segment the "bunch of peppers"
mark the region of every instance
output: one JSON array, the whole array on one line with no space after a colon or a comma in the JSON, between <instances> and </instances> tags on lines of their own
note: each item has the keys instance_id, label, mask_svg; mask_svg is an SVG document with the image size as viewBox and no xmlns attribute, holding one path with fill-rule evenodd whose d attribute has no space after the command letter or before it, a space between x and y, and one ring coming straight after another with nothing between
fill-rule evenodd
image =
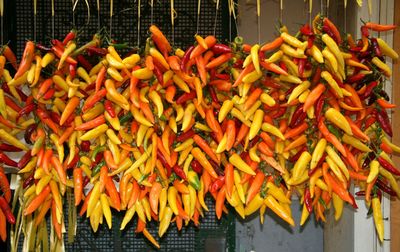
<instances>
[{"instance_id":1,"label":"bunch of peppers","mask_svg":"<svg viewBox=\"0 0 400 252\"><path fill-rule=\"evenodd\" d=\"M219 220L228 210L228 203L242 219L258 211L263 223L265 212L268 208L290 225L295 225L290 208L292 194L297 194L303 207L300 225L304 224L313 212L317 221L326 221L325 214L333 207L335 219L340 219L345 203L357 208L356 201L349 189L353 183L360 189L355 196L364 197L373 214L379 239L383 241L383 222L380 204L382 195L400 197L400 191L396 180L400 173L389 156L400 151L399 147L390 142L392 132L388 111L394 108L383 88L385 79L391 75L391 70L385 62L385 56L396 60L399 55L380 38L373 37L373 33L393 30L396 26L366 23L361 27L362 38L355 41L349 33L344 37L327 17L316 16L311 26L303 25L296 36L290 35L286 27L281 28L279 37L262 45L247 45L240 37L228 45L219 43L214 36L195 36L195 44L185 49L173 48L162 32L153 24L150 28L150 36L142 53L131 52L121 57L116 44L105 45L100 34L84 45L79 44L74 30L61 41L53 38L50 48L28 40L20 63L6 45L0 57L0 73L3 83L0 92L0 161L5 165L19 168L20 184L14 194L20 205L10 208L11 194L7 178L0 169L0 231L1 239L6 239L6 220L15 231L11 242L18 242L20 226L24 225L25 245L28 250L38 244L47 248L46 215L50 215L54 246L62 245L65 219L64 204L74 213L78 207L80 216L87 216L95 233L104 220L111 229L113 211L125 211L121 231L137 216L136 233L141 233L157 248L159 244L146 227L150 221L159 222L158 236L162 237L174 221L178 230L192 222L196 226L200 226L200 219L208 209L205 199L208 194L215 200L215 214ZM68 211L69 236L75 236L75 226ZM7 156L6 152L22 152L18 163Z\"/></svg>"}]
</instances>

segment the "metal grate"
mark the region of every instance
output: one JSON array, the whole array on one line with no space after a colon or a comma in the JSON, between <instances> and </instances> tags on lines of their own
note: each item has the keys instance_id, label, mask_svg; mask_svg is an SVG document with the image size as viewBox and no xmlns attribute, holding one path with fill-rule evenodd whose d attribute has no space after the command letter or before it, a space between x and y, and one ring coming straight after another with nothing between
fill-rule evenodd
<instances>
[{"instance_id":1,"label":"metal grate","mask_svg":"<svg viewBox=\"0 0 400 252\"><path fill-rule=\"evenodd\" d=\"M174 35L174 40L172 37L172 32L170 12L170 1L166 1L154 0L153 17L153 23L157 25L167 36L169 40L173 40L175 46L186 47L194 42L193 36L196 32L197 8L197 1L193 0L175 0L174 3L176 13ZM112 26L112 38L122 42L127 42L133 46L137 46L138 36L137 29L138 15L138 7L137 0L114 0L114 12ZM22 54L24 44L27 39L34 39L34 24L33 1L21 0L16 0L16 44L18 55ZM88 41L98 30L98 25L96 4L96 0L88 0L90 8L90 22L86 26L87 16L87 9L85 1L79 1L74 14L75 28L81 30L80 37L82 41ZM37 0L36 41L48 45L52 37L51 0ZM54 38L60 39L74 27L73 23L72 4L71 0L56 0L55 3L55 22ZM200 21L199 24L199 34L204 35L214 34L215 4L213 0L206 0L202 2ZM220 39L224 39L228 38L228 26L226 1L221 1L220 7L218 13L215 32L216 37ZM151 10L149 2L142 0L140 24L140 45L144 44L148 34L148 28L151 23ZM105 31L109 32L110 28L109 11L110 6L108 1L100 1L100 27L104 27Z\"/></svg>"}]
</instances>

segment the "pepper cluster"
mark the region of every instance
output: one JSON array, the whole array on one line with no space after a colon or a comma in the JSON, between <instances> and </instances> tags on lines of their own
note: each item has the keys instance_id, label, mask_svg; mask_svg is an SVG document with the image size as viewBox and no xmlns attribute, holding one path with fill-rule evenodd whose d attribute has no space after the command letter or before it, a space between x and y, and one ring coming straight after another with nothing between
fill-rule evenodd
<instances>
[{"instance_id":1,"label":"pepper cluster","mask_svg":"<svg viewBox=\"0 0 400 252\"><path fill-rule=\"evenodd\" d=\"M267 207L290 225L295 225L290 209L291 194L300 196L303 209L300 226L313 212L317 220L325 221L325 213L333 206L336 220L340 218L345 202L357 208L355 200L349 189L354 183L361 190L355 194L362 196L373 211L378 237L383 240L383 228L380 204L382 192L399 197L400 191L396 180L400 173L395 167L389 155L400 151L399 147L390 142L392 131L387 110L396 107L390 103L382 85L392 72L385 62L385 56L397 59L398 55L382 39L373 37L370 32L393 30L396 26L367 23L362 27L362 39L354 41L350 34L343 38L329 18L317 16L311 26L303 25L296 36L290 35L285 27L280 28L280 37L263 45L247 45L239 38L229 45L220 44L214 36L195 36L196 43L184 51L178 48L174 49L156 25L150 27L150 36L142 54L132 53L121 57L115 44L104 45L101 36L95 35L92 41L77 47L76 31L68 34L63 41L53 39L51 49L28 40L20 64L7 46L3 47L0 63L0 72L3 82L0 92L0 161L7 165L20 168L20 186L13 196L20 201L17 222L10 208L11 194L6 176L0 171L0 183L4 196L0 196L0 231L3 241L6 236L6 220L15 225L12 240L16 244L21 224L25 227L26 246L47 242L46 215L50 213L54 237L50 240L63 242L64 204L80 209L79 216L87 216L95 233L104 219L110 229L113 211L126 211L121 230L137 215L138 221L136 232L140 232L158 248L158 242L145 227L151 220L159 223L158 235L162 237L173 221L179 229L192 222L199 227L201 217L208 208L204 200L208 193L215 199L215 212L219 220L227 210L226 204L231 205L242 219L259 210L262 223ZM3 152L26 151L18 163L10 159ZM69 218L69 235L74 235L74 222ZM20 139L20 133L24 134L25 144ZM4 69L6 61L12 63ZM12 66L16 71L12 78Z\"/></svg>"}]
</instances>

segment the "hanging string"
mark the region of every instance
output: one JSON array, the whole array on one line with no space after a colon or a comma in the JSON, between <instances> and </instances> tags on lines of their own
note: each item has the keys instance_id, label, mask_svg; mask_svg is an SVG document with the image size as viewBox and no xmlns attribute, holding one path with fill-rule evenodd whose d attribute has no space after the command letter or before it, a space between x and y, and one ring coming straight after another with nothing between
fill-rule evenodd
<instances>
[{"instance_id":1,"label":"hanging string","mask_svg":"<svg viewBox=\"0 0 400 252\"><path fill-rule=\"evenodd\" d=\"M279 21L282 25L283 23L283 0L280 0L280 8Z\"/></svg>"},{"instance_id":2,"label":"hanging string","mask_svg":"<svg viewBox=\"0 0 400 252\"><path fill-rule=\"evenodd\" d=\"M153 12L154 4L153 0L150 1L151 11L151 24L153 24Z\"/></svg>"},{"instance_id":3,"label":"hanging string","mask_svg":"<svg viewBox=\"0 0 400 252\"><path fill-rule=\"evenodd\" d=\"M55 38L55 5L54 0L51 0L51 7L52 23L52 38Z\"/></svg>"},{"instance_id":4,"label":"hanging string","mask_svg":"<svg viewBox=\"0 0 400 252\"><path fill-rule=\"evenodd\" d=\"M174 45L175 32L174 31L174 22L175 16L176 12L175 14L174 4L174 0L170 0L170 10L171 20L172 36L172 44Z\"/></svg>"},{"instance_id":5,"label":"hanging string","mask_svg":"<svg viewBox=\"0 0 400 252\"><path fill-rule=\"evenodd\" d=\"M347 34L347 0L344 0L344 33Z\"/></svg>"},{"instance_id":6,"label":"hanging string","mask_svg":"<svg viewBox=\"0 0 400 252\"><path fill-rule=\"evenodd\" d=\"M99 31L101 26L100 15L100 0L97 0L97 27Z\"/></svg>"},{"instance_id":7,"label":"hanging string","mask_svg":"<svg viewBox=\"0 0 400 252\"><path fill-rule=\"evenodd\" d=\"M214 30L213 34L215 37L216 33L217 20L218 16L219 4L219 0L217 0L216 3L215 17L214 22Z\"/></svg>"},{"instance_id":8,"label":"hanging string","mask_svg":"<svg viewBox=\"0 0 400 252\"><path fill-rule=\"evenodd\" d=\"M239 31L237 21L237 17L235 9L235 4L234 0L229 0L230 2L230 8L232 15L233 16L236 30L237 36L239 36Z\"/></svg>"},{"instance_id":9,"label":"hanging string","mask_svg":"<svg viewBox=\"0 0 400 252\"><path fill-rule=\"evenodd\" d=\"M309 11L308 9L309 14L308 18L309 20L309 24L311 28L312 26L312 14L313 4L313 0L309 0Z\"/></svg>"},{"instance_id":10,"label":"hanging string","mask_svg":"<svg viewBox=\"0 0 400 252\"><path fill-rule=\"evenodd\" d=\"M34 10L34 29L33 40L36 41L36 37L37 21L37 0L33 0Z\"/></svg>"},{"instance_id":11,"label":"hanging string","mask_svg":"<svg viewBox=\"0 0 400 252\"><path fill-rule=\"evenodd\" d=\"M260 18L261 10L260 11L261 7L260 0L257 0L257 26L258 40L258 44L260 44L261 40L261 22Z\"/></svg>"},{"instance_id":12,"label":"hanging string","mask_svg":"<svg viewBox=\"0 0 400 252\"><path fill-rule=\"evenodd\" d=\"M228 0L228 4L229 18L229 40L231 43L232 39L231 37L232 31L232 15L231 2L232 1Z\"/></svg>"},{"instance_id":13,"label":"hanging string","mask_svg":"<svg viewBox=\"0 0 400 252\"><path fill-rule=\"evenodd\" d=\"M75 26L75 9L76 3L74 3L78 1L79 0L74 1L76 0L72 0L72 23L74 28Z\"/></svg>"},{"instance_id":14,"label":"hanging string","mask_svg":"<svg viewBox=\"0 0 400 252\"><path fill-rule=\"evenodd\" d=\"M0 0L0 10L1 26L0 30L1 34L0 33L1 37L1 45L5 44L4 43L4 17L3 19L4 11L4 0Z\"/></svg>"},{"instance_id":15,"label":"hanging string","mask_svg":"<svg viewBox=\"0 0 400 252\"><path fill-rule=\"evenodd\" d=\"M196 27L197 25L196 30L196 34L200 33L199 32L199 23L200 19L201 7L201 0L198 0L197 11L197 18Z\"/></svg>"},{"instance_id":16,"label":"hanging string","mask_svg":"<svg viewBox=\"0 0 400 252\"><path fill-rule=\"evenodd\" d=\"M372 12L372 0L368 0L368 8L369 20L371 20Z\"/></svg>"},{"instance_id":17,"label":"hanging string","mask_svg":"<svg viewBox=\"0 0 400 252\"><path fill-rule=\"evenodd\" d=\"M110 14L109 19L110 17L109 23L109 27L110 25L109 30L109 35L111 39L112 36L112 23L113 19L112 21L113 11L113 0L110 0Z\"/></svg>"},{"instance_id":18,"label":"hanging string","mask_svg":"<svg viewBox=\"0 0 400 252\"><path fill-rule=\"evenodd\" d=\"M139 48L140 42L140 30L141 14L141 0L138 0L138 15L137 30L138 37L137 38L137 45Z\"/></svg>"},{"instance_id":19,"label":"hanging string","mask_svg":"<svg viewBox=\"0 0 400 252\"><path fill-rule=\"evenodd\" d=\"M330 4L330 0L327 0L326 7L326 17L330 18L329 17L329 12Z\"/></svg>"}]
</instances>

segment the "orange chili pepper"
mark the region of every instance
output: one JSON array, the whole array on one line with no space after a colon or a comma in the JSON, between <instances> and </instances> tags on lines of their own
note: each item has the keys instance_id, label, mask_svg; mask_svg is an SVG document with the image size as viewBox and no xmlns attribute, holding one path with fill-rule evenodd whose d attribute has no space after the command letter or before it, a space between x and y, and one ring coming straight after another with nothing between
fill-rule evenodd
<instances>
[{"instance_id":1,"label":"orange chili pepper","mask_svg":"<svg viewBox=\"0 0 400 252\"><path fill-rule=\"evenodd\" d=\"M32 61L34 57L35 45L32 41L28 41L25 46L24 52L19 66L17 71L14 76L14 79L18 79L20 77L26 72L28 71L31 65Z\"/></svg>"},{"instance_id":2,"label":"orange chili pepper","mask_svg":"<svg viewBox=\"0 0 400 252\"><path fill-rule=\"evenodd\" d=\"M51 163L55 168L59 177L60 181L65 185L67 180L66 172L63 168L58 158L54 156L52 156L51 159Z\"/></svg>"},{"instance_id":3,"label":"orange chili pepper","mask_svg":"<svg viewBox=\"0 0 400 252\"><path fill-rule=\"evenodd\" d=\"M260 51L263 52L273 50L281 46L283 42L283 38L281 37L276 38L274 41L264 44L260 49Z\"/></svg>"},{"instance_id":4,"label":"orange chili pepper","mask_svg":"<svg viewBox=\"0 0 400 252\"><path fill-rule=\"evenodd\" d=\"M196 134L193 137L193 139L198 146L214 161L217 163L220 163L220 161L215 153L204 139L200 136Z\"/></svg>"},{"instance_id":5,"label":"orange chili pepper","mask_svg":"<svg viewBox=\"0 0 400 252\"><path fill-rule=\"evenodd\" d=\"M225 200L226 196L226 192L225 185L221 187L221 188L218 192L216 199L215 207L215 211L218 219L221 219L224 205Z\"/></svg>"},{"instance_id":6,"label":"orange chili pepper","mask_svg":"<svg viewBox=\"0 0 400 252\"><path fill-rule=\"evenodd\" d=\"M49 185L46 185L44 189L36 196L24 210L24 216L26 216L34 212L38 207L42 205L42 204L49 194L50 194L51 190Z\"/></svg>"},{"instance_id":7,"label":"orange chili pepper","mask_svg":"<svg viewBox=\"0 0 400 252\"><path fill-rule=\"evenodd\" d=\"M232 197L234 182L234 169L232 164L228 162L225 166L225 188L227 193L229 197Z\"/></svg>"},{"instance_id":8,"label":"orange chili pepper","mask_svg":"<svg viewBox=\"0 0 400 252\"><path fill-rule=\"evenodd\" d=\"M263 172L259 171L255 176L248 190L247 189L246 205L250 204L249 203L259 192L261 188L265 178L265 176Z\"/></svg>"},{"instance_id":9,"label":"orange chili pepper","mask_svg":"<svg viewBox=\"0 0 400 252\"><path fill-rule=\"evenodd\" d=\"M83 193L83 176L82 169L78 168L74 168L73 173L74 188L74 192L75 206L78 206L80 203L82 199Z\"/></svg>"},{"instance_id":10,"label":"orange chili pepper","mask_svg":"<svg viewBox=\"0 0 400 252\"><path fill-rule=\"evenodd\" d=\"M53 227L57 235L58 239L62 240L62 227L61 223L59 223L56 216L57 216L57 210L56 205L54 200L52 200L51 209L52 210L51 213Z\"/></svg>"},{"instance_id":11,"label":"orange chili pepper","mask_svg":"<svg viewBox=\"0 0 400 252\"><path fill-rule=\"evenodd\" d=\"M311 91L307 97L307 98L303 106L303 111L306 112L309 108L313 106L318 99L325 90L327 88L321 83L320 83Z\"/></svg>"}]
</instances>

